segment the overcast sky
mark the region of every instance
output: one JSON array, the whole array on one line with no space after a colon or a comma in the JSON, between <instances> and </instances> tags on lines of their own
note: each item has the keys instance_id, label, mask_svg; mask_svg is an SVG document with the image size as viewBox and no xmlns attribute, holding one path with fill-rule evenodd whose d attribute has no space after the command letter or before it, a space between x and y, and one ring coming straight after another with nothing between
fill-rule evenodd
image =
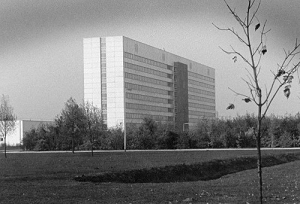
<instances>
[{"instance_id":1,"label":"overcast sky","mask_svg":"<svg viewBox=\"0 0 300 204\"><path fill-rule=\"evenodd\" d=\"M248 94L247 88L241 77L245 77L245 65L239 60L234 64L231 57L221 51L219 47L228 48L232 46L239 48L239 41L234 40L229 33L217 30L211 23L214 23L222 27L230 27L237 26L222 0L76 0L1 0L0 11L0 94L9 95L10 101L19 119L37 119L52 120L59 114L65 103L72 96L80 104L83 100L83 38L88 37L115 36L122 35L147 44L154 46L214 68L216 72L216 97L217 111L220 116L233 116L256 112L254 104L245 104L228 89L228 87L242 93ZM284 56L283 48L291 49L297 37L300 38L300 0L262 0L261 9L258 16L262 22L267 19L267 28L271 29L267 39L268 51L262 62L261 82L264 87L269 85L267 76L273 77L270 70L276 70L276 64L281 62ZM296 114L300 109L300 84L295 79L292 89L292 96L287 100L281 91L269 112L277 115ZM247 0L228 0L229 4L241 14L245 11ZM236 110L225 110L229 103L235 103Z\"/></svg>"}]
</instances>

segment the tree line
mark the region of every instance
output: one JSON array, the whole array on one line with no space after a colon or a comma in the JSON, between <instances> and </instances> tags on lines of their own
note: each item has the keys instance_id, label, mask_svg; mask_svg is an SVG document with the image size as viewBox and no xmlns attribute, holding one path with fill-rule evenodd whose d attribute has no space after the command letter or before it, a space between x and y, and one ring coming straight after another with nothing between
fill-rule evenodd
<instances>
[{"instance_id":1,"label":"tree line","mask_svg":"<svg viewBox=\"0 0 300 204\"><path fill-rule=\"evenodd\" d=\"M126 140L127 144L127 149L168 149L203 148L248 148L256 146L256 142L255 133L257 125L256 116L249 114L228 119L201 119L196 126L187 131L176 132L172 124L162 123L155 121L149 117L143 119L142 123L138 126L127 126L127 136ZM64 108L56 118L54 122L50 124L44 124L25 133L23 141L23 148L26 150L37 150L41 151L54 150L92 150L96 149L107 150L112 149L119 150L124 148L124 134L123 129L120 125L109 129L104 122L102 115L101 110L89 103L78 105L75 100L71 98L65 104ZM300 147L300 115L299 113L294 116L291 115L282 117L272 116L266 117L262 125L262 147Z\"/></svg>"}]
</instances>

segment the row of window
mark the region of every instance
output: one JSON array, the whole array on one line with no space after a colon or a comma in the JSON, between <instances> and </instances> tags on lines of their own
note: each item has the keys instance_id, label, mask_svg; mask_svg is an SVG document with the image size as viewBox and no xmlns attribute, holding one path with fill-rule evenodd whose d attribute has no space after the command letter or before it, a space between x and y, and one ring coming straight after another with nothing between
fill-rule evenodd
<instances>
[{"instance_id":1,"label":"row of window","mask_svg":"<svg viewBox=\"0 0 300 204\"><path fill-rule=\"evenodd\" d=\"M100 38L100 41L101 47L106 47L106 38L102 37L104 38Z\"/></svg>"},{"instance_id":2,"label":"row of window","mask_svg":"<svg viewBox=\"0 0 300 204\"><path fill-rule=\"evenodd\" d=\"M205 95L211 96L215 96L215 93L213 92L208 91L204 90L191 87L188 87L188 89L191 93L192 92Z\"/></svg>"},{"instance_id":3,"label":"row of window","mask_svg":"<svg viewBox=\"0 0 300 204\"><path fill-rule=\"evenodd\" d=\"M105 63L106 65L106 57L101 57L101 63Z\"/></svg>"},{"instance_id":4,"label":"row of window","mask_svg":"<svg viewBox=\"0 0 300 204\"><path fill-rule=\"evenodd\" d=\"M171 88L172 84L173 83L162 81L163 80L159 80L147 77L134 74L129 73L125 73L125 78L126 78L139 81L144 82L150 83L163 86L170 86Z\"/></svg>"},{"instance_id":5,"label":"row of window","mask_svg":"<svg viewBox=\"0 0 300 204\"><path fill-rule=\"evenodd\" d=\"M208 110L215 110L215 106L206 105L202 104L193 103L189 103L189 107L198 108Z\"/></svg>"},{"instance_id":6,"label":"row of window","mask_svg":"<svg viewBox=\"0 0 300 204\"><path fill-rule=\"evenodd\" d=\"M214 117L216 116L201 116L203 117L195 118L191 118L189 119L189 123L194 123L195 124L199 123L202 119L205 119Z\"/></svg>"},{"instance_id":7,"label":"row of window","mask_svg":"<svg viewBox=\"0 0 300 204\"><path fill-rule=\"evenodd\" d=\"M104 41L101 39L101 77L102 81L101 92L102 102L101 100L102 110L106 112L107 108L107 95L106 78L106 47L106 43L105 45L102 41Z\"/></svg>"},{"instance_id":8,"label":"row of window","mask_svg":"<svg viewBox=\"0 0 300 204\"><path fill-rule=\"evenodd\" d=\"M205 102L211 103L215 103L215 99L212 99L204 97L192 95L190 95L189 94L188 99L200 101Z\"/></svg>"},{"instance_id":9,"label":"row of window","mask_svg":"<svg viewBox=\"0 0 300 204\"><path fill-rule=\"evenodd\" d=\"M105 84L106 87L106 73L102 73L102 84Z\"/></svg>"},{"instance_id":10,"label":"row of window","mask_svg":"<svg viewBox=\"0 0 300 204\"><path fill-rule=\"evenodd\" d=\"M126 93L126 98L131 99L137 100L150 102L157 103L169 104L169 101L171 105L171 100L166 99L162 98L149 96L143 95L138 94Z\"/></svg>"},{"instance_id":11,"label":"row of window","mask_svg":"<svg viewBox=\"0 0 300 204\"><path fill-rule=\"evenodd\" d=\"M155 106L140 104L130 103L126 103L126 107L127 109L142 110L150 111L161 112L172 112L172 109L171 109L164 107Z\"/></svg>"},{"instance_id":12,"label":"row of window","mask_svg":"<svg viewBox=\"0 0 300 204\"><path fill-rule=\"evenodd\" d=\"M169 74L159 71L152 69L137 65L125 62L124 64L125 68L127 68L138 71L151 74L154 75L167 78L172 78L172 76L173 75Z\"/></svg>"},{"instance_id":13,"label":"row of window","mask_svg":"<svg viewBox=\"0 0 300 204\"><path fill-rule=\"evenodd\" d=\"M214 90L215 86L213 85L208 84L201 82L200 82L193 80L189 79L189 83L194 85L203 87L207 88L212 89Z\"/></svg>"},{"instance_id":14,"label":"row of window","mask_svg":"<svg viewBox=\"0 0 300 204\"><path fill-rule=\"evenodd\" d=\"M191 77L199 78L200 79L211 82L215 82L215 79L214 79L210 77L205 76L197 73L192 72L188 72L188 76Z\"/></svg>"},{"instance_id":15,"label":"row of window","mask_svg":"<svg viewBox=\"0 0 300 204\"><path fill-rule=\"evenodd\" d=\"M124 57L129 59L133 59L133 60L137 61L151 65L158 67L165 68L163 69L168 69L168 66L167 65L160 62L159 62L149 59L135 55L125 52L124 53Z\"/></svg>"},{"instance_id":16,"label":"row of window","mask_svg":"<svg viewBox=\"0 0 300 204\"><path fill-rule=\"evenodd\" d=\"M192 110L194 111L189 111L189 115L197 116L210 117L215 117L215 113L211 113L202 111L196 111Z\"/></svg>"},{"instance_id":17,"label":"row of window","mask_svg":"<svg viewBox=\"0 0 300 204\"><path fill-rule=\"evenodd\" d=\"M106 62L102 63L101 64L101 70L104 70L106 73Z\"/></svg>"},{"instance_id":18,"label":"row of window","mask_svg":"<svg viewBox=\"0 0 300 204\"><path fill-rule=\"evenodd\" d=\"M173 121L173 117L169 116L154 115L144 114L130 113L126 113L126 119L143 119L147 117L151 117L153 120L158 121Z\"/></svg>"},{"instance_id":19,"label":"row of window","mask_svg":"<svg viewBox=\"0 0 300 204\"><path fill-rule=\"evenodd\" d=\"M171 92L166 90L154 88L146 86L134 84L125 82L125 88L130 89L146 92L158 94L167 95L171 95Z\"/></svg>"}]
</instances>

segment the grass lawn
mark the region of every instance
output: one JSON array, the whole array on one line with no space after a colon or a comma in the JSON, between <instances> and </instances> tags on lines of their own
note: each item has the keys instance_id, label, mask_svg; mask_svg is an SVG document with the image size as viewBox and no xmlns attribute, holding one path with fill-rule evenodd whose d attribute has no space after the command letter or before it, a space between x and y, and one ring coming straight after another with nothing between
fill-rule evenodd
<instances>
[{"instance_id":1,"label":"grass lawn","mask_svg":"<svg viewBox=\"0 0 300 204\"><path fill-rule=\"evenodd\" d=\"M180 164L186 164L197 163L214 159L222 159L240 156L256 155L256 151L193 151L181 152L177 151L165 152L142 152L96 153L92 158L89 153L48 153L8 154L8 158L4 159L4 154L0 154L0 203L247 203L257 203L258 199L257 180L256 170L249 170L224 176L219 179L206 181L171 183L146 183L140 184L76 182L73 178L77 175L126 170ZM300 203L300 176L298 172L300 161L297 161L263 169L264 183L264 195L268 203ZM263 151L263 154L274 154L300 151L298 150L279 150L271 151Z\"/></svg>"}]
</instances>

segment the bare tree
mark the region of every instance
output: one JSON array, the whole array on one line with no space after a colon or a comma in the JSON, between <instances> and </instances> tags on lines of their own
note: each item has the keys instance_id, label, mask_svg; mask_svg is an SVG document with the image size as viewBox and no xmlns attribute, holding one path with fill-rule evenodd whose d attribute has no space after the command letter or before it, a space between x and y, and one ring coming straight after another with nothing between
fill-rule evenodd
<instances>
[{"instance_id":1,"label":"bare tree","mask_svg":"<svg viewBox=\"0 0 300 204\"><path fill-rule=\"evenodd\" d=\"M232 60L235 62L241 59L247 66L246 70L248 74L246 79L242 79L246 84L249 90L247 94L237 92L231 89L237 96L242 96L245 103L254 102L257 107L257 126L255 129L257 152L258 161L257 162L259 183L260 203L263 203L263 188L262 177L261 154L261 150L262 122L265 117L267 112L279 91L279 90L283 89L284 95L288 98L291 92L290 90L294 75L298 71L300 64L300 60L296 58L300 53L300 44L296 41L294 47L289 51L285 51L285 56L282 62L270 72L273 76L270 86L263 91L262 86L267 86L261 83L260 77L261 65L261 60L267 53L266 37L269 30L266 29L267 20L261 23L257 15L262 1L248 0L248 3L245 16L240 15L224 0L225 4L236 21L240 30L240 32L233 28L222 28L215 25L217 29L230 32L234 37L238 39L241 44L246 48L246 52L242 52L236 49L232 45L228 50L221 48L226 54L231 55ZM226 109L234 109L235 105L231 103Z\"/></svg>"},{"instance_id":2,"label":"bare tree","mask_svg":"<svg viewBox=\"0 0 300 204\"><path fill-rule=\"evenodd\" d=\"M13 113L13 109L11 105L10 107L8 95L6 96L2 95L0 109L0 133L4 138L4 144L5 154L5 158L7 158L6 151L6 140L7 136L10 132L14 131L15 127L16 117Z\"/></svg>"}]
</instances>

